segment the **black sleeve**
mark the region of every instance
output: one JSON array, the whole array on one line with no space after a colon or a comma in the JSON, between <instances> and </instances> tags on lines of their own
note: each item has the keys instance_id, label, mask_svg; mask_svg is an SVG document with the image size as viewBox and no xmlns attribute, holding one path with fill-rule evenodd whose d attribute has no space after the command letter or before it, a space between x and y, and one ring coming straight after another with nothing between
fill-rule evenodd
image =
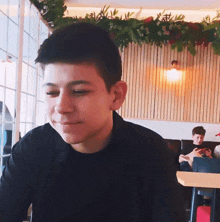
<instances>
[{"instance_id":1,"label":"black sleeve","mask_svg":"<svg viewBox=\"0 0 220 222\"><path fill-rule=\"evenodd\" d=\"M22 222L27 215L27 210L31 203L31 198L34 192L33 188L36 181L35 176L36 174L35 161L38 157L36 150L33 143L26 137L17 142L12 149L12 153L7 163L0 180L0 222Z\"/></svg>"},{"instance_id":2,"label":"black sleeve","mask_svg":"<svg viewBox=\"0 0 220 222\"><path fill-rule=\"evenodd\" d=\"M152 167L153 178L151 186L152 191L152 195L151 199L153 208L152 209L153 212L151 221L156 222L160 221L167 222L183 222L187 221L186 212L184 207L184 203L181 186L178 182L176 176L176 171L173 162L171 153L167 147L166 143L161 138L159 141L158 139L154 148L154 153L155 157L153 162L155 163Z\"/></svg>"}]
</instances>

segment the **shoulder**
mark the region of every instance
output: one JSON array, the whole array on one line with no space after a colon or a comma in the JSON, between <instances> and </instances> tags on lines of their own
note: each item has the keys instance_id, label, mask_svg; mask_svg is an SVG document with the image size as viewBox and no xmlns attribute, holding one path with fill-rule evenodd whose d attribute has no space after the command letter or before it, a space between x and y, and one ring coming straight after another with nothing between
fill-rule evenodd
<instances>
[{"instance_id":1,"label":"shoulder","mask_svg":"<svg viewBox=\"0 0 220 222\"><path fill-rule=\"evenodd\" d=\"M124 152L133 159L138 161L147 165L158 167L167 165L167 163L173 161L173 154L167 145L166 141L157 133L152 130L147 128L127 121L123 121L121 129L117 134L117 140L121 145L123 153Z\"/></svg>"},{"instance_id":2,"label":"shoulder","mask_svg":"<svg viewBox=\"0 0 220 222\"><path fill-rule=\"evenodd\" d=\"M51 141L58 133L51 127L49 123L47 123L45 124L37 127L31 130L27 133L26 134L21 140L23 139L24 140L32 142L32 143L35 142L41 143L41 144L45 142L47 143Z\"/></svg>"},{"instance_id":3,"label":"shoulder","mask_svg":"<svg viewBox=\"0 0 220 222\"><path fill-rule=\"evenodd\" d=\"M162 137L157 133L147 128L137 124L127 121L124 120L121 116L114 112L113 118L114 122L113 126L113 132L116 133L117 137L118 140L123 142L126 143L126 141L129 141L130 145L134 143L134 145L138 145L137 144L141 145L146 146L146 144L155 146L155 144L162 143L162 144L166 143Z\"/></svg>"},{"instance_id":4,"label":"shoulder","mask_svg":"<svg viewBox=\"0 0 220 222\"><path fill-rule=\"evenodd\" d=\"M51 147L53 146L55 142L55 138L59 137L58 136L58 133L51 127L49 123L48 123L41 126L35 128L26 133L20 140L20 141L15 144L12 150L13 153L19 152L23 153L27 153L27 155L31 156L38 155L42 155L42 153L46 154L50 148Z\"/></svg>"},{"instance_id":5,"label":"shoulder","mask_svg":"<svg viewBox=\"0 0 220 222\"><path fill-rule=\"evenodd\" d=\"M130 122L124 121L124 123L120 135L120 140L122 140L121 146L123 147L123 151L125 152L127 160L134 164L134 169L139 169L136 172L140 171L149 176L150 174L154 177L164 171L173 172L174 167L173 162L174 157L172 151L168 147L166 141L162 137L162 136L150 129Z\"/></svg>"},{"instance_id":6,"label":"shoulder","mask_svg":"<svg viewBox=\"0 0 220 222\"><path fill-rule=\"evenodd\" d=\"M126 121L125 122L125 129L126 129L125 133L129 136L130 140L134 141L135 144L139 143L138 144L141 146L145 146L147 145L155 148L156 147L162 147L160 146L166 147L166 142L162 137L161 135L150 129L133 123Z\"/></svg>"}]
</instances>

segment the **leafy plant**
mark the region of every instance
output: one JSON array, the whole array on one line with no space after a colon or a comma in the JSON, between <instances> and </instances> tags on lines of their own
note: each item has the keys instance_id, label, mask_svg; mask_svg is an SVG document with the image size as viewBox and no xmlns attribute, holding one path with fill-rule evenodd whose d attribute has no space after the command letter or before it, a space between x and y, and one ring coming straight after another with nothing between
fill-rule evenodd
<instances>
[{"instance_id":1,"label":"leafy plant","mask_svg":"<svg viewBox=\"0 0 220 222\"><path fill-rule=\"evenodd\" d=\"M196 55L196 45L202 45L206 46L211 43L215 53L220 55L220 24L218 20L220 17L218 14L211 22L210 16L206 16L201 23L184 22L185 15L176 15L166 14L165 11L159 13L155 19L151 16L142 20L131 18L134 13L130 11L123 16L118 16L118 10L109 11L110 6L104 6L98 14L94 12L88 14L83 18L75 16L76 17L64 17L64 13L67 8L64 3L64 0L30 0L39 10L41 14L51 27L55 29L75 22L86 22L96 24L109 31L111 37L115 42L118 47L122 50L130 43L134 42L140 45L145 44L154 44L160 47L167 44L170 44L172 49L177 49L178 53L186 48L192 55Z\"/></svg>"}]
</instances>

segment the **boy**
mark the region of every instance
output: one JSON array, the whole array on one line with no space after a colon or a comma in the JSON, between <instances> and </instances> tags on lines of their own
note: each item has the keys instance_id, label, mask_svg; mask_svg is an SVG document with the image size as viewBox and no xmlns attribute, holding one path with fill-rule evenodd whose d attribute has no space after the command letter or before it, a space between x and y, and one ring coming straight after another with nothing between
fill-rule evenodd
<instances>
[{"instance_id":1,"label":"boy","mask_svg":"<svg viewBox=\"0 0 220 222\"><path fill-rule=\"evenodd\" d=\"M203 143L206 131L202 126L196 126L198 127L194 127L192 131L192 136L193 144L189 144L187 148L186 146L184 149L183 155L182 153L179 158L180 165L180 169L183 171L192 171L193 159L195 157L205 157L212 158L212 152L210 149L203 145Z\"/></svg>"},{"instance_id":2,"label":"boy","mask_svg":"<svg viewBox=\"0 0 220 222\"><path fill-rule=\"evenodd\" d=\"M32 202L33 210L33 222L82 222L161 221L174 222L185 221L184 209L170 153L164 140L156 133L143 127L125 121L114 111L120 108L125 98L127 87L125 82L121 81L122 68L120 55L118 49L110 38L109 33L94 25L83 23L76 23L55 31L43 44L35 61L41 63L45 71L43 88L46 96L48 123L29 132L14 146L12 154L3 173L0 185L0 204L1 222L21 222L29 206Z\"/></svg>"}]
</instances>

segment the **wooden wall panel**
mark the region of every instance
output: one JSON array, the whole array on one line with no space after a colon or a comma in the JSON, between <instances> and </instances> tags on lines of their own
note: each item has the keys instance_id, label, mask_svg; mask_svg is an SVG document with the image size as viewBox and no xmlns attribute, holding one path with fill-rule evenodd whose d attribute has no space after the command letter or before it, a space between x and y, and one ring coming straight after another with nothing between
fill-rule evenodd
<instances>
[{"instance_id":1,"label":"wooden wall panel","mask_svg":"<svg viewBox=\"0 0 220 222\"><path fill-rule=\"evenodd\" d=\"M123 79L128 83L128 92L125 102L119 112L124 118L134 118L156 120L179 121L218 123L220 122L220 72L219 68L220 62L219 56L214 55L211 43L208 47L200 46L196 47L197 52L196 56L192 56L186 49L180 53L175 50L171 50L170 45L167 45L160 48L154 45L142 45L141 47L133 43L121 53L123 69ZM172 69L171 60L176 60L179 62L182 75L180 80L175 82L169 82L167 78L167 70Z\"/></svg>"}]
</instances>

